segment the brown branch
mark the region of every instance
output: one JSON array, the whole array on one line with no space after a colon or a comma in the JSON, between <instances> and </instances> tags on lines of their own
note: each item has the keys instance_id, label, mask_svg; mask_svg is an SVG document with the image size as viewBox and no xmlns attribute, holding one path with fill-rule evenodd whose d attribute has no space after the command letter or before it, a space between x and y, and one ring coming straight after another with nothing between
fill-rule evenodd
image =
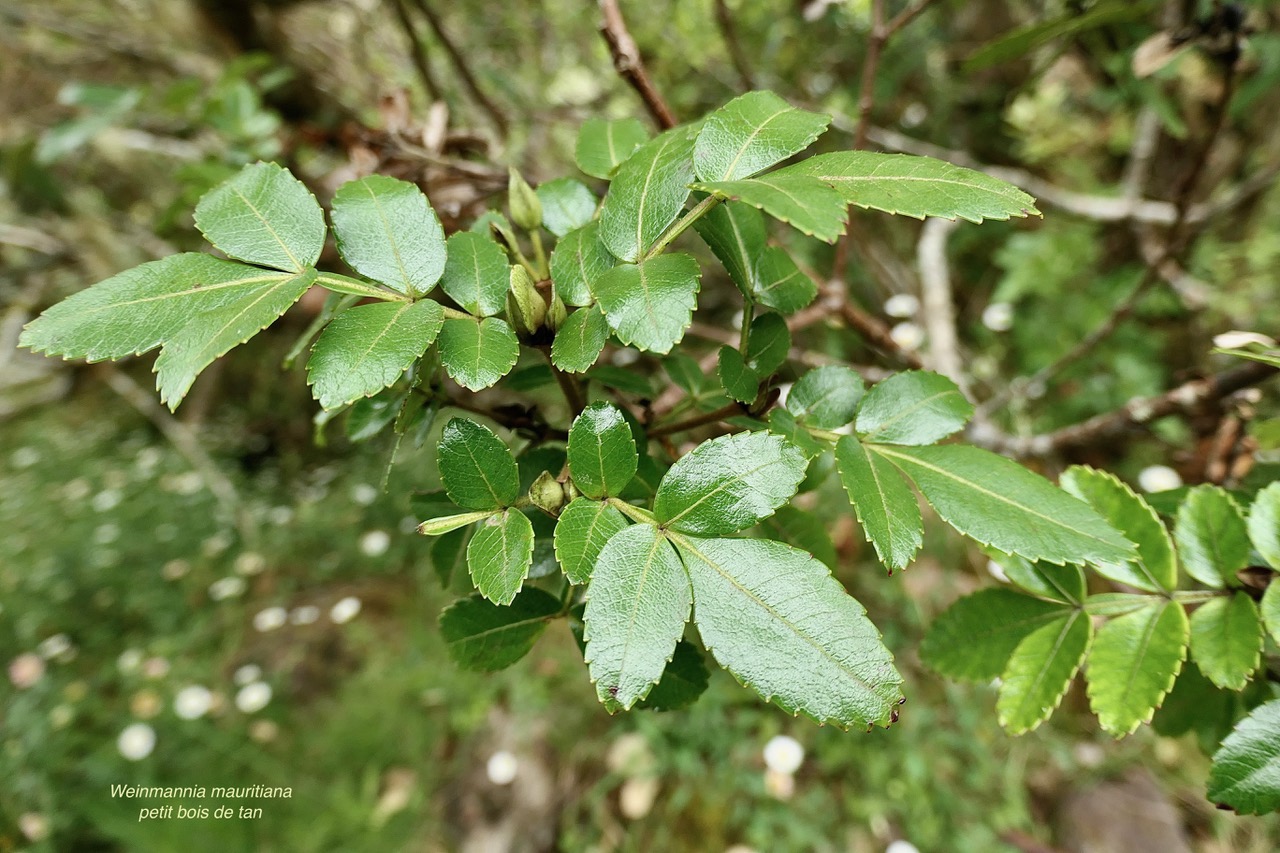
<instances>
[{"instance_id":1,"label":"brown branch","mask_svg":"<svg viewBox=\"0 0 1280 853\"><path fill-rule=\"evenodd\" d=\"M1191 381L1160 395L1133 400L1119 409L1046 434L1025 437L1009 436L982 422L975 422L967 436L976 445L1017 457L1043 457L1069 449L1114 442L1123 439L1136 430L1162 417L1179 414L1191 414L1241 390L1269 380L1277 374L1277 368L1263 363L1250 362L1208 377Z\"/></svg>"},{"instance_id":2,"label":"brown branch","mask_svg":"<svg viewBox=\"0 0 1280 853\"><path fill-rule=\"evenodd\" d=\"M409 42L410 56L426 95L429 101L435 101L440 99L440 88L431 70L424 46L418 36L405 4L406 0L394 0L392 5L400 26Z\"/></svg>"},{"instance_id":3,"label":"brown branch","mask_svg":"<svg viewBox=\"0 0 1280 853\"><path fill-rule=\"evenodd\" d=\"M444 29L442 21L432 8L427 0L414 0L415 4L444 48L455 70L473 99L480 105L489 116L501 136L505 136L509 128L505 113L486 95L471 71L462 52Z\"/></svg>"},{"instance_id":4,"label":"brown branch","mask_svg":"<svg viewBox=\"0 0 1280 853\"><path fill-rule=\"evenodd\" d=\"M918 0L910 6L904 9L890 21L887 27L887 37L891 37L908 25L927 9L936 0Z\"/></svg>"},{"instance_id":5,"label":"brown branch","mask_svg":"<svg viewBox=\"0 0 1280 853\"><path fill-rule=\"evenodd\" d=\"M726 0L715 0L715 12L717 24L734 68L745 91L755 90L755 82L748 62L737 35L736 28L729 9Z\"/></svg>"},{"instance_id":6,"label":"brown branch","mask_svg":"<svg viewBox=\"0 0 1280 853\"><path fill-rule=\"evenodd\" d=\"M858 109L858 120L854 132L853 148L858 149L865 147L874 103L874 91L881 53L890 35L886 25L885 12L885 0L873 0L871 29L868 37L866 54L862 68Z\"/></svg>"},{"instance_id":7,"label":"brown branch","mask_svg":"<svg viewBox=\"0 0 1280 853\"><path fill-rule=\"evenodd\" d=\"M658 438L718 422L728 418L749 413L749 407L741 403L733 402L718 409L665 425L658 426L646 432L649 438Z\"/></svg>"},{"instance_id":8,"label":"brown branch","mask_svg":"<svg viewBox=\"0 0 1280 853\"><path fill-rule=\"evenodd\" d=\"M610 50L615 70L637 91L655 122L662 129L670 129L678 123L673 113L653 84L642 61L637 44L628 30L617 0L599 0L599 6L603 16L603 21L600 30Z\"/></svg>"}]
</instances>

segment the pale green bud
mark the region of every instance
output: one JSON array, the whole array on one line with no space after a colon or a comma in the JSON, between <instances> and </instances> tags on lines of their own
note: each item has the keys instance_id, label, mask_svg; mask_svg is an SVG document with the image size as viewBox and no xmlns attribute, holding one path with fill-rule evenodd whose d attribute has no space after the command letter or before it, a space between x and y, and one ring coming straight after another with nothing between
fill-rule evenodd
<instances>
[{"instance_id":1,"label":"pale green bud","mask_svg":"<svg viewBox=\"0 0 1280 853\"><path fill-rule=\"evenodd\" d=\"M551 514L557 514L565 502L565 491L563 487L550 472L544 471L535 479L530 488L529 495L531 502L536 506Z\"/></svg>"},{"instance_id":2,"label":"pale green bud","mask_svg":"<svg viewBox=\"0 0 1280 853\"><path fill-rule=\"evenodd\" d=\"M512 220L517 226L531 231L540 227L542 222L542 205L534 190L514 168L509 168L508 202Z\"/></svg>"},{"instance_id":3,"label":"pale green bud","mask_svg":"<svg viewBox=\"0 0 1280 853\"><path fill-rule=\"evenodd\" d=\"M510 278L510 287L507 298L507 313L516 331L525 335L533 335L543 324L547 315L547 303L539 292L532 277L524 266L518 264L511 267Z\"/></svg>"}]
</instances>

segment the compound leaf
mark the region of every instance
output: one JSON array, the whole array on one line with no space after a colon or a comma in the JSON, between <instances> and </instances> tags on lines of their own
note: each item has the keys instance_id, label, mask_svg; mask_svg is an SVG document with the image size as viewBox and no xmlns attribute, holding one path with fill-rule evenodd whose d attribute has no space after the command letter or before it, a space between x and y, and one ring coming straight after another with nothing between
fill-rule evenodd
<instances>
[{"instance_id":1,"label":"compound leaf","mask_svg":"<svg viewBox=\"0 0 1280 853\"><path fill-rule=\"evenodd\" d=\"M1248 532L1253 545L1266 562L1273 568L1280 570L1280 482L1276 482L1258 492L1251 506L1247 523Z\"/></svg>"},{"instance_id":2,"label":"compound leaf","mask_svg":"<svg viewBox=\"0 0 1280 853\"><path fill-rule=\"evenodd\" d=\"M594 216L597 204L597 199L590 189L580 182L571 178L561 178L544 183L537 188L536 194L541 203L543 216L543 227L558 237L562 237L572 231L588 224Z\"/></svg>"},{"instance_id":3,"label":"compound leaf","mask_svg":"<svg viewBox=\"0 0 1280 853\"><path fill-rule=\"evenodd\" d=\"M459 231L450 236L447 242L447 258L440 281L443 289L463 310L474 315L486 317L500 313L506 307L506 298L510 285L510 270L505 253L492 239L469 231Z\"/></svg>"},{"instance_id":4,"label":"compound leaf","mask_svg":"<svg viewBox=\"0 0 1280 853\"><path fill-rule=\"evenodd\" d=\"M743 203L730 201L712 207L705 215L694 223L695 230L724 266L731 279L744 295L752 297L757 281L756 270L757 260L766 249L766 230L763 214L756 208Z\"/></svg>"},{"instance_id":5,"label":"compound leaf","mask_svg":"<svg viewBox=\"0 0 1280 853\"><path fill-rule=\"evenodd\" d=\"M571 306L585 306L594 303L592 284L615 265L615 260L600 241L598 234L599 222L593 222L568 233L557 244L550 257L550 272L555 290L565 304Z\"/></svg>"},{"instance_id":6,"label":"compound leaf","mask_svg":"<svg viewBox=\"0 0 1280 853\"><path fill-rule=\"evenodd\" d=\"M552 363L560 370L571 373L583 373L595 365L608 340L609 330L607 321L599 306L593 305L575 311L569 315L556 333L551 350Z\"/></svg>"},{"instance_id":7,"label":"compound leaf","mask_svg":"<svg viewBox=\"0 0 1280 853\"><path fill-rule=\"evenodd\" d=\"M1000 725L1011 734L1020 734L1033 730L1050 716L1061 700L1085 656L1092 634L1092 627L1088 616L1082 610L1070 610L1052 621L1033 630L1016 645L1002 674L997 703L997 714Z\"/></svg>"},{"instance_id":8,"label":"compound leaf","mask_svg":"<svg viewBox=\"0 0 1280 853\"><path fill-rule=\"evenodd\" d=\"M921 660L938 673L957 680L985 682L1001 676L1020 643L1033 632L1051 623L1058 623L1069 613L1063 606L1019 593L1009 588L988 588L959 599L932 622L920 646Z\"/></svg>"},{"instance_id":9,"label":"compound leaf","mask_svg":"<svg viewBox=\"0 0 1280 853\"><path fill-rule=\"evenodd\" d=\"M1188 574L1205 585L1214 588L1237 584L1236 572L1249 564L1250 542L1244 518L1235 502L1226 491L1216 486L1205 484L1190 489L1178 509L1175 536L1179 555Z\"/></svg>"},{"instance_id":10,"label":"compound leaf","mask_svg":"<svg viewBox=\"0 0 1280 853\"><path fill-rule=\"evenodd\" d=\"M612 121L597 119L589 119L581 126L576 143L575 156L579 168L586 174L605 180L612 178L620 165L628 159L634 151L648 139L648 132L639 120L631 118Z\"/></svg>"},{"instance_id":11,"label":"compound leaf","mask_svg":"<svg viewBox=\"0 0 1280 853\"><path fill-rule=\"evenodd\" d=\"M694 189L751 205L807 234L829 243L834 243L845 231L846 203L841 194L819 179L785 169L755 178L727 181L701 182L692 185Z\"/></svg>"},{"instance_id":12,"label":"compound leaf","mask_svg":"<svg viewBox=\"0 0 1280 853\"><path fill-rule=\"evenodd\" d=\"M1061 480L1063 489L1089 504L1113 526L1137 547L1138 558L1137 562L1099 560L1094 567L1102 576L1151 592L1170 591L1176 587L1177 572L1172 541L1165 527L1153 509L1130 488L1112 474L1083 466L1072 466L1063 473Z\"/></svg>"},{"instance_id":13,"label":"compound leaf","mask_svg":"<svg viewBox=\"0 0 1280 853\"><path fill-rule=\"evenodd\" d=\"M847 367L836 365L829 365L810 370L794 384L787 396L786 407L795 416L796 420L815 428L826 429L836 429L852 421L865 389L864 381L857 372Z\"/></svg>"},{"instance_id":14,"label":"compound leaf","mask_svg":"<svg viewBox=\"0 0 1280 853\"><path fill-rule=\"evenodd\" d=\"M1208 799L1244 814L1263 814L1280 809L1280 700L1274 700L1258 707L1237 725L1214 755L1208 785Z\"/></svg>"}]
</instances>

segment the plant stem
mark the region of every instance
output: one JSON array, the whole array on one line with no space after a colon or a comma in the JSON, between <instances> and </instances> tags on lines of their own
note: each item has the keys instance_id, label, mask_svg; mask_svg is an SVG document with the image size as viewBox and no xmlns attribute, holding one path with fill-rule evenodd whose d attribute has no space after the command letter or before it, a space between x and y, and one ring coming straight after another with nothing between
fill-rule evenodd
<instances>
[{"instance_id":1,"label":"plant stem","mask_svg":"<svg viewBox=\"0 0 1280 853\"><path fill-rule=\"evenodd\" d=\"M648 432L648 438L656 438L684 431L708 424L717 422L746 412L746 407L742 404L735 401L716 410L691 417L687 419L656 427Z\"/></svg>"},{"instance_id":2,"label":"plant stem","mask_svg":"<svg viewBox=\"0 0 1280 853\"><path fill-rule=\"evenodd\" d=\"M745 363L750 339L750 334L754 311L755 304L752 298L744 294L744 309L739 341L739 350Z\"/></svg>"},{"instance_id":3,"label":"plant stem","mask_svg":"<svg viewBox=\"0 0 1280 853\"><path fill-rule=\"evenodd\" d=\"M645 255L642 260L649 260L661 254L667 247L673 241L723 199L714 195L709 195L671 226Z\"/></svg>"},{"instance_id":4,"label":"plant stem","mask_svg":"<svg viewBox=\"0 0 1280 853\"><path fill-rule=\"evenodd\" d=\"M556 379L575 419L581 413L586 406L586 402L581 385L576 379L562 371L552 361L549 347L544 346L539 348L547 360L553 375Z\"/></svg>"},{"instance_id":5,"label":"plant stem","mask_svg":"<svg viewBox=\"0 0 1280 853\"><path fill-rule=\"evenodd\" d=\"M315 280L317 284L331 291L344 294L378 299L386 301L412 301L412 297L396 292L364 283L352 278L329 273L320 273Z\"/></svg>"},{"instance_id":6,"label":"plant stem","mask_svg":"<svg viewBox=\"0 0 1280 853\"><path fill-rule=\"evenodd\" d=\"M656 517L650 512L614 497L609 497L608 503L633 520L639 523L645 523L652 524L656 523Z\"/></svg>"},{"instance_id":7,"label":"plant stem","mask_svg":"<svg viewBox=\"0 0 1280 853\"><path fill-rule=\"evenodd\" d=\"M544 280L550 277L547 259L540 234L536 228L529 232L535 256L535 262L537 266L537 270L535 274L535 280Z\"/></svg>"}]
</instances>

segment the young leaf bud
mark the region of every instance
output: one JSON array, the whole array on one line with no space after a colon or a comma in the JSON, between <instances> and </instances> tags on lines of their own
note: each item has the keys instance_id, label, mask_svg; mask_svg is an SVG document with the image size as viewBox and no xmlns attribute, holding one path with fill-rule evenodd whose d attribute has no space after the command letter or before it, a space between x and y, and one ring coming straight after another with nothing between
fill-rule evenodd
<instances>
[{"instance_id":1,"label":"young leaf bud","mask_svg":"<svg viewBox=\"0 0 1280 853\"><path fill-rule=\"evenodd\" d=\"M562 326L567 317L567 309L564 303L557 293L553 291L547 315L546 322L549 329L556 331Z\"/></svg>"},{"instance_id":2,"label":"young leaf bud","mask_svg":"<svg viewBox=\"0 0 1280 853\"><path fill-rule=\"evenodd\" d=\"M547 303L537 289L533 278L524 266L518 264L511 267L510 278L510 288L507 298L507 311L509 318L517 332L526 335L532 335L542 326L547 315Z\"/></svg>"},{"instance_id":3,"label":"young leaf bud","mask_svg":"<svg viewBox=\"0 0 1280 853\"><path fill-rule=\"evenodd\" d=\"M533 230L539 228L542 222L542 208L540 200L533 189L514 168L509 168L508 201L512 221L518 226L527 230Z\"/></svg>"},{"instance_id":4,"label":"young leaf bud","mask_svg":"<svg viewBox=\"0 0 1280 853\"><path fill-rule=\"evenodd\" d=\"M544 471L535 479L530 488L529 495L531 502L536 506L551 514L557 514L565 502L565 491L563 487L550 472Z\"/></svg>"}]
</instances>

